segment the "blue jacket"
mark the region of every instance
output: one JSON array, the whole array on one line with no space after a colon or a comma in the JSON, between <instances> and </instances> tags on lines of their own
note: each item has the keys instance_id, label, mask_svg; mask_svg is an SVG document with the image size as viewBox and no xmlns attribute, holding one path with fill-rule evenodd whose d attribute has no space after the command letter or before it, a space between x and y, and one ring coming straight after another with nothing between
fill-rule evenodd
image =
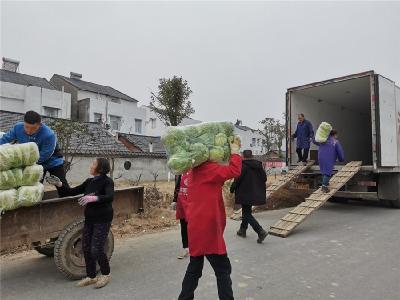
<instances>
[{"instance_id":1,"label":"blue jacket","mask_svg":"<svg viewBox=\"0 0 400 300\"><path fill-rule=\"evenodd\" d=\"M35 142L38 146L40 154L38 164L41 164L45 170L47 170L64 164L64 160L61 155L53 155L56 148L57 140L55 133L46 125L42 123L40 129L35 134L31 135L26 134L24 128L24 123L20 122L15 125L11 130L3 135L0 139L0 145L8 143L16 142L20 143Z\"/></svg>"},{"instance_id":2,"label":"blue jacket","mask_svg":"<svg viewBox=\"0 0 400 300\"><path fill-rule=\"evenodd\" d=\"M344 157L344 152L342 147L339 141L334 138L331 135L325 143L317 143L314 138L314 143L319 147L318 154L318 158L320 167L320 171L322 175L326 175L331 176L336 160L343 162L345 158Z\"/></svg>"},{"instance_id":3,"label":"blue jacket","mask_svg":"<svg viewBox=\"0 0 400 300\"><path fill-rule=\"evenodd\" d=\"M310 148L310 141L313 137L314 136L314 132L312 124L308 120L304 120L304 122L300 123L297 124L297 127L295 132L293 136L296 140L297 148L306 149L306 148Z\"/></svg>"}]
</instances>

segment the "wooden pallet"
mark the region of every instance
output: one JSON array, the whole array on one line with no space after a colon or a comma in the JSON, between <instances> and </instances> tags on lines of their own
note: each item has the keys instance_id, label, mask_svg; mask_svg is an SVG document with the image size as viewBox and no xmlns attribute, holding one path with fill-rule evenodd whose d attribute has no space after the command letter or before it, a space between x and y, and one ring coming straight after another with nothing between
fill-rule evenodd
<instances>
[{"instance_id":1,"label":"wooden pallet","mask_svg":"<svg viewBox=\"0 0 400 300\"><path fill-rule=\"evenodd\" d=\"M282 176L277 180L269 186L268 185L266 192L267 194L267 198L271 197L274 193L280 189L285 187L290 184L290 182L297 178L298 176L304 172L313 165L315 161L313 160L309 160L306 165L299 165L292 169L286 174ZM230 218L234 220L241 220L241 214L242 210L240 209L235 211L234 211Z\"/></svg>"},{"instance_id":2,"label":"wooden pallet","mask_svg":"<svg viewBox=\"0 0 400 300\"><path fill-rule=\"evenodd\" d=\"M313 193L302 203L292 210L274 225L270 227L269 234L281 237L286 237L302 222L310 215L319 208L355 175L359 172L362 162L360 161L352 161L346 165L331 178L330 183L330 189L329 193L322 192L321 188Z\"/></svg>"}]
</instances>

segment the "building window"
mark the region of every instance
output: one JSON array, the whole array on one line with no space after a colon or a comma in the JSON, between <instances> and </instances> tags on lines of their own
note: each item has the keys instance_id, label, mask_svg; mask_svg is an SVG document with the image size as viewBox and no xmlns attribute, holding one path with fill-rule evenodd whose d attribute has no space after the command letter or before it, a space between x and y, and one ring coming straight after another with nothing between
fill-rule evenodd
<instances>
[{"instance_id":1,"label":"building window","mask_svg":"<svg viewBox=\"0 0 400 300\"><path fill-rule=\"evenodd\" d=\"M257 139L257 146L260 146L260 139Z\"/></svg>"},{"instance_id":2,"label":"building window","mask_svg":"<svg viewBox=\"0 0 400 300\"><path fill-rule=\"evenodd\" d=\"M44 115L48 117L58 118L56 117L58 117L58 113L59 109L50 107L43 107Z\"/></svg>"},{"instance_id":3,"label":"building window","mask_svg":"<svg viewBox=\"0 0 400 300\"><path fill-rule=\"evenodd\" d=\"M251 144L252 147L256 146L256 138L252 138L252 146Z\"/></svg>"},{"instance_id":4,"label":"building window","mask_svg":"<svg viewBox=\"0 0 400 300\"><path fill-rule=\"evenodd\" d=\"M131 166L132 165L130 161L125 161L124 164L124 169L126 170L130 170Z\"/></svg>"},{"instance_id":5,"label":"building window","mask_svg":"<svg viewBox=\"0 0 400 300\"><path fill-rule=\"evenodd\" d=\"M153 129L157 128L156 127L156 118L151 118L150 120L152 130Z\"/></svg>"},{"instance_id":6,"label":"building window","mask_svg":"<svg viewBox=\"0 0 400 300\"><path fill-rule=\"evenodd\" d=\"M94 122L98 123L102 123L102 114L98 113L94 113Z\"/></svg>"},{"instance_id":7,"label":"building window","mask_svg":"<svg viewBox=\"0 0 400 300\"><path fill-rule=\"evenodd\" d=\"M135 132L138 133L142 133L142 120L140 119L135 119Z\"/></svg>"},{"instance_id":8,"label":"building window","mask_svg":"<svg viewBox=\"0 0 400 300\"><path fill-rule=\"evenodd\" d=\"M117 98L112 98L111 101L113 103L121 104L121 99Z\"/></svg>"},{"instance_id":9,"label":"building window","mask_svg":"<svg viewBox=\"0 0 400 300\"><path fill-rule=\"evenodd\" d=\"M117 130L117 131L121 129L121 117L117 116L110 115L109 118L110 116L110 128L113 130Z\"/></svg>"}]
</instances>

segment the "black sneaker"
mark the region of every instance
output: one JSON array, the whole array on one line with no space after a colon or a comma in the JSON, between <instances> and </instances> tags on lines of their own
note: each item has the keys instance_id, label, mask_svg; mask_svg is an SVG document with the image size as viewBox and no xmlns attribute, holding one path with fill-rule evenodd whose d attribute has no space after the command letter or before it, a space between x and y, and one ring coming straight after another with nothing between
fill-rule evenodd
<instances>
[{"instance_id":1,"label":"black sneaker","mask_svg":"<svg viewBox=\"0 0 400 300\"><path fill-rule=\"evenodd\" d=\"M241 228L237 231L237 235L243 238L246 238L246 230L242 228Z\"/></svg>"},{"instance_id":2,"label":"black sneaker","mask_svg":"<svg viewBox=\"0 0 400 300\"><path fill-rule=\"evenodd\" d=\"M322 192L325 193L329 193L330 191L329 187L328 186L324 186L324 184L321 188Z\"/></svg>"},{"instance_id":3,"label":"black sneaker","mask_svg":"<svg viewBox=\"0 0 400 300\"><path fill-rule=\"evenodd\" d=\"M261 244L264 241L268 234L265 230L262 230L258 235L257 243Z\"/></svg>"}]
</instances>

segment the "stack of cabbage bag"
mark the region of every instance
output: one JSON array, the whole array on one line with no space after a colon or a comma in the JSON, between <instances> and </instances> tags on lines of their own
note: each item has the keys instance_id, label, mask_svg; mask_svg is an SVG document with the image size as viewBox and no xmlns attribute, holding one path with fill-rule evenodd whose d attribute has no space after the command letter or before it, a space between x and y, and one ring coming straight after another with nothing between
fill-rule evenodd
<instances>
[{"instance_id":1,"label":"stack of cabbage bag","mask_svg":"<svg viewBox=\"0 0 400 300\"><path fill-rule=\"evenodd\" d=\"M315 138L316 142L321 143L325 143L329 137L332 127L329 123L325 122L322 122L319 126L317 130Z\"/></svg>"},{"instance_id":2,"label":"stack of cabbage bag","mask_svg":"<svg viewBox=\"0 0 400 300\"><path fill-rule=\"evenodd\" d=\"M230 142L234 140L234 128L232 123L226 122L215 122L211 123L205 123L194 125L178 127L168 127L166 134L162 137L162 141L166 148L168 159L167 165L172 172L178 175L209 160L214 162L221 163L228 162L230 155Z\"/></svg>"},{"instance_id":3,"label":"stack of cabbage bag","mask_svg":"<svg viewBox=\"0 0 400 300\"><path fill-rule=\"evenodd\" d=\"M31 206L42 200L44 188L40 181L43 175L43 166L35 164L39 158L39 151L37 145L33 143L16 144L16 145L5 144L0 146L0 211L12 210L22 206Z\"/></svg>"}]
</instances>

